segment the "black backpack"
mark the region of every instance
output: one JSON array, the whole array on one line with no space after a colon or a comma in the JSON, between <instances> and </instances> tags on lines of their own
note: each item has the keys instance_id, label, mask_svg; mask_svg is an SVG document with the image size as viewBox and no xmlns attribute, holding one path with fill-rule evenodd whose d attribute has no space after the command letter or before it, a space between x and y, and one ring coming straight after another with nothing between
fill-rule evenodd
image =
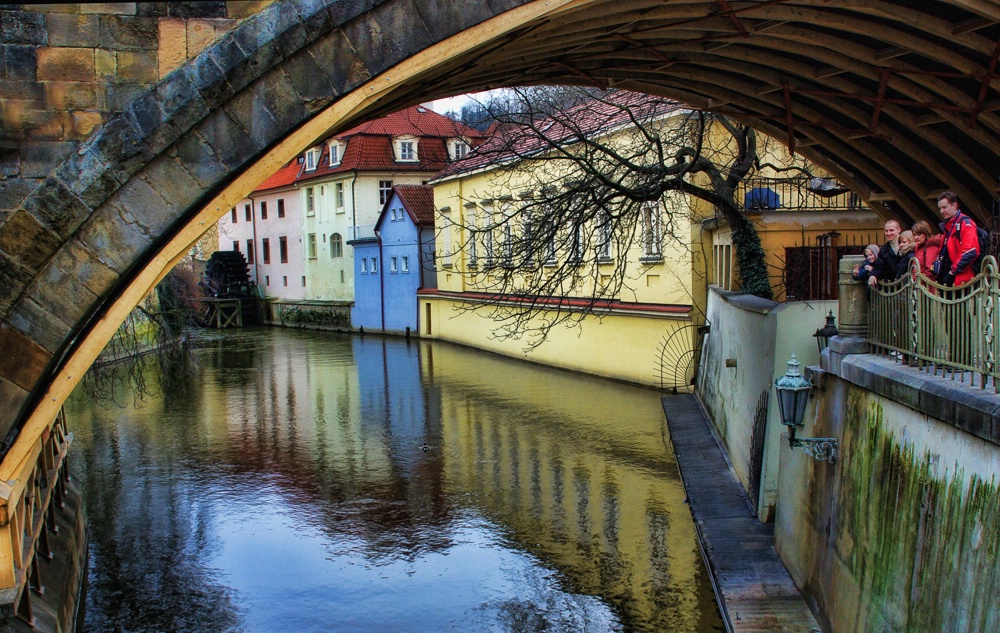
<instances>
[{"instance_id":1,"label":"black backpack","mask_svg":"<svg viewBox=\"0 0 1000 633\"><path fill-rule=\"evenodd\" d=\"M978 275L981 271L982 264L985 258L989 253L991 246L991 234L983 228L977 225L978 251L978 255L973 261L970 266L974 274ZM955 234L959 240L961 237L961 227L966 223L960 221L956 227Z\"/></svg>"}]
</instances>

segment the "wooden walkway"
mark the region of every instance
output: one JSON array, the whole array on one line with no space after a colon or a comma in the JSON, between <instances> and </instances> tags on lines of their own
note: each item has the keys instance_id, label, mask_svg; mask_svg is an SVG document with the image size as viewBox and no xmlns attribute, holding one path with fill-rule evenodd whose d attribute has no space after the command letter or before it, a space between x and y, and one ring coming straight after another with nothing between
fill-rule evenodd
<instances>
[{"instance_id":1,"label":"wooden walkway","mask_svg":"<svg viewBox=\"0 0 1000 633\"><path fill-rule=\"evenodd\" d=\"M703 555L710 572L719 605L728 630L735 633L778 632L814 633L821 630L773 547L773 524L763 524L754 517L742 486L735 477L711 431L707 419L694 395L665 395L662 400L670 435L697 530Z\"/></svg>"}]
</instances>

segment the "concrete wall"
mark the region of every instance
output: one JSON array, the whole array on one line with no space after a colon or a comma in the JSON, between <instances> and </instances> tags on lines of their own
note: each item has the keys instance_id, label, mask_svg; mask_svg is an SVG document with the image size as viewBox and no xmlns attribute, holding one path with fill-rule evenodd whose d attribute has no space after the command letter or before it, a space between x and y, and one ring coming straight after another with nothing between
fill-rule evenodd
<instances>
[{"instance_id":1,"label":"concrete wall","mask_svg":"<svg viewBox=\"0 0 1000 633\"><path fill-rule=\"evenodd\" d=\"M829 620L829 630L841 633L880 631L928 631L975 632L1000 630L1000 566L1000 500L997 477L1000 468L1000 431L995 413L1000 397L868 355L845 356L835 367L824 359L824 365L840 374L825 374L821 389L813 391L802 436L837 436L840 453L835 464L818 462L783 445L780 458L781 478L775 527L776 547L793 577ZM949 412L945 420L928 412L933 410Z\"/></svg>"},{"instance_id":2,"label":"concrete wall","mask_svg":"<svg viewBox=\"0 0 1000 633\"><path fill-rule=\"evenodd\" d=\"M745 488L749 488L751 452L755 408L763 393L768 393L768 406L758 513L764 521L772 515L777 493L777 448L782 430L771 384L775 378L785 373L791 354L795 352L803 370L806 365L818 363L819 356L813 332L824 325L827 311L838 309L835 301L777 303L712 287L709 294L707 318L711 328L703 348L697 390L738 477Z\"/></svg>"}]
</instances>

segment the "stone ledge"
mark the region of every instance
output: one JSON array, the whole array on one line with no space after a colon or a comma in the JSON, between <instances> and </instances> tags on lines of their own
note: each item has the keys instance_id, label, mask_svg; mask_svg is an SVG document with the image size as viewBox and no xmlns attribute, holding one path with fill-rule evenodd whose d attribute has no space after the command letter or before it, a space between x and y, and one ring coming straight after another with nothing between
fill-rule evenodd
<instances>
[{"instance_id":1,"label":"stone ledge","mask_svg":"<svg viewBox=\"0 0 1000 633\"><path fill-rule=\"evenodd\" d=\"M982 389L952 378L950 374L943 376L925 372L872 354L842 354L826 349L821 358L821 369L846 381L956 427L992 443L1000 445L1000 395L993 393L992 388Z\"/></svg>"}]
</instances>

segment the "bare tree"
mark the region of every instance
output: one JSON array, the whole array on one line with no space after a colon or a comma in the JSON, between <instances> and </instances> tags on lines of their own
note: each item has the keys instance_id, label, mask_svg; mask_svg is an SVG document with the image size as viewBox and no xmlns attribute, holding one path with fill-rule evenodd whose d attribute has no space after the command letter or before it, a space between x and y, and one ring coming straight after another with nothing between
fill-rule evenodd
<instances>
[{"instance_id":1,"label":"bare tree","mask_svg":"<svg viewBox=\"0 0 1000 633\"><path fill-rule=\"evenodd\" d=\"M770 299L772 295L764 254L758 234L736 200L738 184L767 166L779 172L788 168L761 164L758 155L758 137L754 130L723 117L689 109L669 99L631 93L577 88L534 87L511 90L483 105L493 120L492 137L465 160L452 166L442 177L480 169L492 170L491 191L475 192L458 232L477 287L494 298L486 312L498 323L497 336L517 338L530 333L528 348L537 346L554 325L600 313L610 302L629 296L637 269L625 259L639 251L639 272L661 258L665 246L691 248L692 198L706 202L730 225L742 291Z\"/></svg>"}]
</instances>

